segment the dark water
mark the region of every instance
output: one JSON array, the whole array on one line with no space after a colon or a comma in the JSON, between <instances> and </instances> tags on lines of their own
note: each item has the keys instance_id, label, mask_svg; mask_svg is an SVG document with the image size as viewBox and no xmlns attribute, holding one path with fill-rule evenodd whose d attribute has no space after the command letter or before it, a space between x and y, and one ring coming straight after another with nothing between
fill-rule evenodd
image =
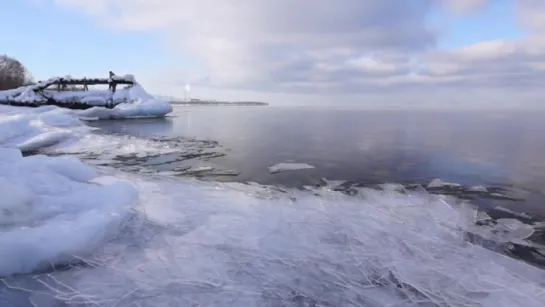
<instances>
[{"instance_id":1,"label":"dark water","mask_svg":"<svg viewBox=\"0 0 545 307\"><path fill-rule=\"evenodd\" d=\"M503 203L498 199L491 204L513 207L517 210L545 215L545 128L544 113L524 111L424 111L372 110L337 108L243 107L176 107L171 117L164 119L102 122L97 124L106 131L147 137L154 136L193 138L216 141L227 150L226 155L208 160L208 165L237 170L239 176L215 176L212 180L230 180L289 186L299 186L319 183L321 178L369 183L393 182L400 183L426 183L435 178L467 185L479 185L514 188L520 201ZM312 164L315 169L269 174L268 167L280 162L296 162Z\"/></svg>"}]
</instances>

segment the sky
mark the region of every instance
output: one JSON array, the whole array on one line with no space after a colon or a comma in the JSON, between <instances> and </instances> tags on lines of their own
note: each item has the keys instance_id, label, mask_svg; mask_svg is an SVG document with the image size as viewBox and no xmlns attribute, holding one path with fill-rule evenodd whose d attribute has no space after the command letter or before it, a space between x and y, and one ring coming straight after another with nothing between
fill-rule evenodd
<instances>
[{"instance_id":1,"label":"sky","mask_svg":"<svg viewBox=\"0 0 545 307\"><path fill-rule=\"evenodd\" d=\"M150 92L158 95L184 97L185 84L191 84L191 98L229 100L256 100L285 105L349 105L403 107L544 108L545 87L545 0L220 0L19 0L6 2L0 11L0 52L18 58L38 80L56 76L107 76L109 69L118 74L134 74L139 82Z\"/></svg>"}]
</instances>

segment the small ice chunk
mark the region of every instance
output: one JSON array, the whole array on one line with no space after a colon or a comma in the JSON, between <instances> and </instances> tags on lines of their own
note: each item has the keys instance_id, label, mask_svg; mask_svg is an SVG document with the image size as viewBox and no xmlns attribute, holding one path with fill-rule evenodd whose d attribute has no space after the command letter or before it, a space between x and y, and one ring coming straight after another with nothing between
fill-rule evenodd
<instances>
[{"instance_id":1,"label":"small ice chunk","mask_svg":"<svg viewBox=\"0 0 545 307\"><path fill-rule=\"evenodd\" d=\"M192 168L186 171L181 172L180 174L186 175L193 174L197 174L212 171L214 170L214 168L209 166L200 166L202 167L198 167Z\"/></svg>"},{"instance_id":2,"label":"small ice chunk","mask_svg":"<svg viewBox=\"0 0 545 307\"><path fill-rule=\"evenodd\" d=\"M469 191L474 192L480 192L487 193L488 191L489 190L485 187L480 185L476 186L473 186L469 188Z\"/></svg>"},{"instance_id":3,"label":"small ice chunk","mask_svg":"<svg viewBox=\"0 0 545 307\"><path fill-rule=\"evenodd\" d=\"M433 180L427 185L427 188L434 188L451 187L459 187L460 185L461 184L445 182L438 178L437 178Z\"/></svg>"},{"instance_id":4,"label":"small ice chunk","mask_svg":"<svg viewBox=\"0 0 545 307\"><path fill-rule=\"evenodd\" d=\"M53 132L50 132L39 135L28 140L23 143L21 143L18 147L21 151L25 152L37 150L41 148L48 147L58 144L72 135L72 133L68 131L57 131Z\"/></svg>"},{"instance_id":5,"label":"small ice chunk","mask_svg":"<svg viewBox=\"0 0 545 307\"><path fill-rule=\"evenodd\" d=\"M279 173L277 172L296 170L311 169L315 168L314 166L304 163L279 163L277 164L272 166L268 168L270 173Z\"/></svg>"},{"instance_id":6,"label":"small ice chunk","mask_svg":"<svg viewBox=\"0 0 545 307\"><path fill-rule=\"evenodd\" d=\"M491 219L490 215L483 211L478 211L477 214L476 221L482 221L489 220Z\"/></svg>"},{"instance_id":7,"label":"small ice chunk","mask_svg":"<svg viewBox=\"0 0 545 307\"><path fill-rule=\"evenodd\" d=\"M234 170L217 170L211 174L214 176L238 176L240 173L238 171Z\"/></svg>"}]
</instances>

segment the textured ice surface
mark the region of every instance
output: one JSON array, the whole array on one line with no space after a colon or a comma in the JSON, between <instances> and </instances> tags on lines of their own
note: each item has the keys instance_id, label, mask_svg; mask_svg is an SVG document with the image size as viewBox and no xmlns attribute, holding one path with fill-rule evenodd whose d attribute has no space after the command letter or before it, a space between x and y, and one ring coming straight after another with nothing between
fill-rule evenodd
<instances>
[{"instance_id":1,"label":"textured ice surface","mask_svg":"<svg viewBox=\"0 0 545 307\"><path fill-rule=\"evenodd\" d=\"M108 154L112 157L119 155L137 154L146 156L179 151L182 144L173 145L167 142L141 139L127 136L114 136L94 133L90 133L93 129L83 124L78 117L79 113L74 111L50 106L46 106L35 108L24 108L4 106L0 106L0 146L4 147L19 148L24 151L30 151L41 149L47 153L84 153L102 155Z\"/></svg>"},{"instance_id":2,"label":"textured ice surface","mask_svg":"<svg viewBox=\"0 0 545 307\"><path fill-rule=\"evenodd\" d=\"M278 163L268 168L270 173L276 173L284 171L300 170L307 169L312 169L315 167L313 166L308 164L302 163Z\"/></svg>"},{"instance_id":3,"label":"textured ice surface","mask_svg":"<svg viewBox=\"0 0 545 307\"><path fill-rule=\"evenodd\" d=\"M103 185L89 182L97 176L94 170L83 164L78 160L70 157L61 157L53 158L39 155L23 158L19 149L0 148L0 277L18 273L27 273L53 265L60 264L75 260L74 256L86 256L106 240L117 235L120 227L130 214L130 207L136 200L137 193L132 186L126 183L118 183Z\"/></svg>"},{"instance_id":4,"label":"textured ice surface","mask_svg":"<svg viewBox=\"0 0 545 307\"><path fill-rule=\"evenodd\" d=\"M94 302L102 306L286 306L541 306L544 298L545 272L468 242L465 238L465 231L473 230L475 214L472 208L448 203L438 197L422 194L406 195L390 191L363 190L354 198L323 187L312 192L296 191L281 193L266 187L237 184L204 183L187 180L181 181L158 180L117 174L137 184L140 194L139 219L128 224L123 236L104 247L100 253L85 259L90 267L83 267L38 278L58 291L56 298L73 303ZM24 279L7 279L7 284L14 287L30 282ZM508 231L518 231L514 222L506 221L500 224ZM494 236L483 232L483 238L494 240Z\"/></svg>"}]
</instances>

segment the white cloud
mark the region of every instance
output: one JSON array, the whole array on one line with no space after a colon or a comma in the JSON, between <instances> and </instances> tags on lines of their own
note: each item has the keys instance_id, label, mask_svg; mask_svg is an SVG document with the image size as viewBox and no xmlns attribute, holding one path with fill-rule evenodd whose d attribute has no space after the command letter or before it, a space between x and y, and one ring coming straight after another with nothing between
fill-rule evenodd
<instances>
[{"instance_id":1,"label":"white cloud","mask_svg":"<svg viewBox=\"0 0 545 307\"><path fill-rule=\"evenodd\" d=\"M444 5L448 9L456 13L460 14L460 13L464 14L465 13L474 12L483 8L493 0L439 0L440 4Z\"/></svg>"},{"instance_id":2,"label":"white cloud","mask_svg":"<svg viewBox=\"0 0 545 307\"><path fill-rule=\"evenodd\" d=\"M516 0L516 7L519 19L522 25L532 30L545 31L545 1L541 0Z\"/></svg>"},{"instance_id":3,"label":"white cloud","mask_svg":"<svg viewBox=\"0 0 545 307\"><path fill-rule=\"evenodd\" d=\"M203 86L267 92L316 93L340 93L375 95L387 93L396 99L405 93L427 93L432 88L459 95L461 86L477 91L481 89L530 88L534 91L539 78L544 77L545 49L544 36L538 34L523 41L498 41L483 42L455 50L437 50L435 46L439 35L427 24L427 16L439 4L456 13L477 12L493 0L274 0L267 1L241 0L54 0L58 4L94 15L101 25L129 31L156 30L163 34L169 47L199 58L204 64L204 71L169 71L177 80L180 90L188 82ZM526 21L525 25L533 30L545 29L545 0L514 0L516 4L518 16Z\"/></svg>"}]
</instances>

